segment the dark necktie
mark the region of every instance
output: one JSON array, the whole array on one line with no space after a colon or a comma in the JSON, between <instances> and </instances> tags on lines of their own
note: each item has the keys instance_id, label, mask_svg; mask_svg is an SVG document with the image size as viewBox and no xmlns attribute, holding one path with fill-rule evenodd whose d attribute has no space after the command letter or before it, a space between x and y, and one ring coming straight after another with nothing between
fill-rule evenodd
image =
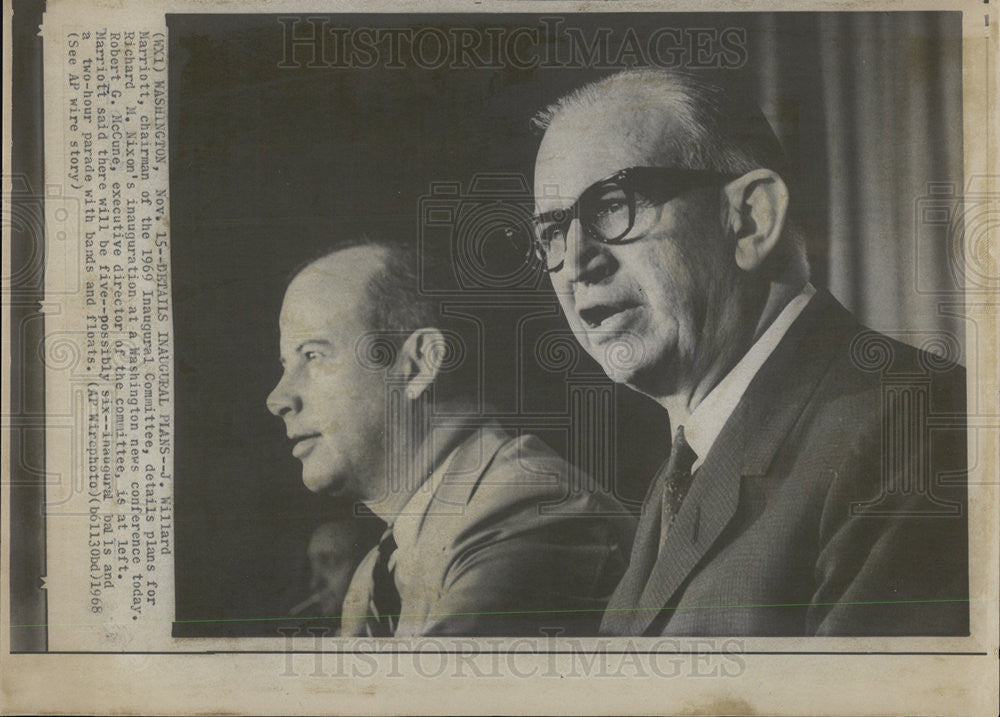
<instances>
[{"instance_id":1,"label":"dark necktie","mask_svg":"<svg viewBox=\"0 0 1000 717\"><path fill-rule=\"evenodd\" d=\"M372 637L392 637L395 633L401 610L401 599L393 575L395 569L390 569L390 559L396 550L397 546L390 526L383 535L378 546L378 556L373 570L372 601L370 608L369 626Z\"/></svg>"},{"instance_id":2,"label":"dark necktie","mask_svg":"<svg viewBox=\"0 0 1000 717\"><path fill-rule=\"evenodd\" d=\"M692 483L692 467L697 457L695 453L686 440L683 426L678 426L673 441L670 455L664 478L665 483L662 498L661 529L660 546L680 510L682 504Z\"/></svg>"},{"instance_id":3,"label":"dark necktie","mask_svg":"<svg viewBox=\"0 0 1000 717\"><path fill-rule=\"evenodd\" d=\"M669 457L661 467L651 484L638 525L629 567L609 603L601 627L602 633L621 635L626 635L659 554L660 548L691 484L691 468L697 456L684 439L683 427L678 427L673 440Z\"/></svg>"}]
</instances>

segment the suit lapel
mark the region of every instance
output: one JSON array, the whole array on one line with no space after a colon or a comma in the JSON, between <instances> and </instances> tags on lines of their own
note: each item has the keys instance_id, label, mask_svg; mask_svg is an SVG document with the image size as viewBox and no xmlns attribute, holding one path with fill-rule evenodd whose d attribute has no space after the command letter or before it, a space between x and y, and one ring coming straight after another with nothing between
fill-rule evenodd
<instances>
[{"instance_id":1,"label":"suit lapel","mask_svg":"<svg viewBox=\"0 0 1000 717\"><path fill-rule=\"evenodd\" d=\"M474 427L462 434L462 440L444 460L437 470L441 473L433 495L430 508L424 515L462 515L472 495L478 487L484 474L502 445L511 437L497 425L488 424Z\"/></svg>"},{"instance_id":2,"label":"suit lapel","mask_svg":"<svg viewBox=\"0 0 1000 717\"><path fill-rule=\"evenodd\" d=\"M743 476L766 475L776 452L787 437L833 358L837 346L844 347L844 329L850 316L827 292L820 291L793 324L750 385L695 476L691 489L667 536L648 580L631 614L624 612L625 620L616 634L640 635L644 633L662 609L675 599L677 592L736 514ZM713 605L693 606L711 610Z\"/></svg>"},{"instance_id":3,"label":"suit lapel","mask_svg":"<svg viewBox=\"0 0 1000 717\"><path fill-rule=\"evenodd\" d=\"M444 526L458 520L466 513L469 501L491 461L508 436L497 425L473 426L455 436L451 452L442 451L442 459L420 490L428 490L430 494L423 508L412 510L396 519L395 532L401 555L407 555L407 566L419 571L421 565L432 564L437 555L422 552L439 550L440 541L425 538L426 532L440 530Z\"/></svg>"},{"instance_id":4,"label":"suit lapel","mask_svg":"<svg viewBox=\"0 0 1000 717\"><path fill-rule=\"evenodd\" d=\"M639 599L636 608L629 616L629 622L624 634L636 635L643 634L662 608L666 605L681 584L732 518L738 504L740 480L740 458L743 443L741 434L745 421L739 420L739 407L723 430L702 466L698 469L694 482L668 534ZM649 511L659 513L660 507L658 501Z\"/></svg>"},{"instance_id":5,"label":"suit lapel","mask_svg":"<svg viewBox=\"0 0 1000 717\"><path fill-rule=\"evenodd\" d=\"M660 537L660 508L664 487L663 476L669 461L667 458L663 463L651 482L643 506L639 522L636 531L628 569L610 599L605 611L601 626L601 632L608 634L625 634L628 627L635 618L635 607L657 557L657 549Z\"/></svg>"}]
</instances>

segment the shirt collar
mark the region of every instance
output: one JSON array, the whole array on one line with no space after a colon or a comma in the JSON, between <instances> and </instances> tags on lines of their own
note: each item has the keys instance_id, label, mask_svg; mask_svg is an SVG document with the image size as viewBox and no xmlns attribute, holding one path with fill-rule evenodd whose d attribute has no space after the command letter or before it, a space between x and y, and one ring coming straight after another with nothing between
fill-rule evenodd
<instances>
[{"instance_id":1,"label":"shirt collar","mask_svg":"<svg viewBox=\"0 0 1000 717\"><path fill-rule=\"evenodd\" d=\"M686 440L698 456L691 470L696 470L708 455L709 451L753 379L774 351L785 334L816 293L815 287L807 282L800 293L790 301L736 365L712 390L699 404L684 427Z\"/></svg>"}]
</instances>

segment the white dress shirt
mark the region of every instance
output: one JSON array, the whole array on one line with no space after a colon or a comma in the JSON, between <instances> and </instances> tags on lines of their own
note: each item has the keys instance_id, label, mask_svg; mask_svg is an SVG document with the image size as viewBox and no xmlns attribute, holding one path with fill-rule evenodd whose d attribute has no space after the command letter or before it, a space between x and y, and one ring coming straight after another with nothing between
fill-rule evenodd
<instances>
[{"instance_id":1,"label":"white dress shirt","mask_svg":"<svg viewBox=\"0 0 1000 717\"><path fill-rule=\"evenodd\" d=\"M699 404L684 425L685 438L697 455L692 472L702 464L709 451L753 379L776 348L790 327L816 293L815 287L807 282L801 292L789 302L736 365L710 392Z\"/></svg>"}]
</instances>

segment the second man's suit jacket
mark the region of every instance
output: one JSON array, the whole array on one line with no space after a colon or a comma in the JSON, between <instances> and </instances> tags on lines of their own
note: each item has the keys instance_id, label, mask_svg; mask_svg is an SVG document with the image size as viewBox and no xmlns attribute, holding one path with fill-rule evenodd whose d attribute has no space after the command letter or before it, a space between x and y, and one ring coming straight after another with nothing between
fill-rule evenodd
<instances>
[{"instance_id":1,"label":"second man's suit jacket","mask_svg":"<svg viewBox=\"0 0 1000 717\"><path fill-rule=\"evenodd\" d=\"M751 383L699 468L647 581L629 570L610 602L601 632L614 635L785 636L832 635L968 635L968 595L965 412L965 374L959 366L864 328L826 292L820 291L798 317ZM659 508L655 482L636 531L636 547L654 538L653 519Z\"/></svg>"},{"instance_id":2,"label":"second man's suit jacket","mask_svg":"<svg viewBox=\"0 0 1000 717\"><path fill-rule=\"evenodd\" d=\"M430 499L417 515L405 508L392 527L396 538L395 581L401 600L401 613L395 637L440 635L493 636L597 635L603 608L626 568L636 520L611 496L595 489L590 479L572 467L535 436L516 436L493 424L475 429L442 464L443 477L431 489ZM345 635L362 635L365 606L359 599L352 603L352 595L366 594L353 585L343 606ZM377 550L373 550L360 564L353 579L363 584L371 575Z\"/></svg>"}]
</instances>

